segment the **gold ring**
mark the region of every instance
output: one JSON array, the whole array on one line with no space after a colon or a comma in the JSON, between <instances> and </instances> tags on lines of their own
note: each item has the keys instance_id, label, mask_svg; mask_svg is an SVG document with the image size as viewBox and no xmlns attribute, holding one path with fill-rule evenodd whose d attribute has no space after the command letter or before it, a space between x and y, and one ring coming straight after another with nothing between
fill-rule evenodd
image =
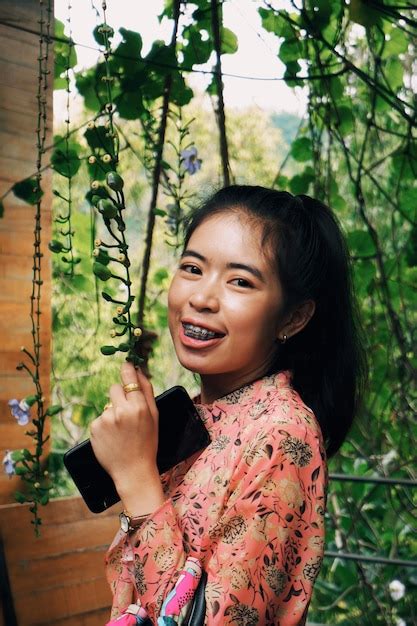
<instances>
[{"instance_id":1,"label":"gold ring","mask_svg":"<svg viewBox=\"0 0 417 626\"><path fill-rule=\"evenodd\" d=\"M132 392L138 390L140 390L140 385L137 383L131 382L133 383L130 383L123 385L123 389L125 392L126 393Z\"/></svg>"},{"instance_id":2,"label":"gold ring","mask_svg":"<svg viewBox=\"0 0 417 626\"><path fill-rule=\"evenodd\" d=\"M106 404L105 405L103 408L103 412L108 409L113 408L113 404L110 402Z\"/></svg>"}]
</instances>

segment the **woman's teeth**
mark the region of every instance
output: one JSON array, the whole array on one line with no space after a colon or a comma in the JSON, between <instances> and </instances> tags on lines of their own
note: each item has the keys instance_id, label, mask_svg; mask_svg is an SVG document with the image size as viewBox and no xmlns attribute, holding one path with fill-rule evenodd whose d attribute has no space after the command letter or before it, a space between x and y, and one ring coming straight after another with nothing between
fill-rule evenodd
<instances>
[{"instance_id":1,"label":"woman's teeth","mask_svg":"<svg viewBox=\"0 0 417 626\"><path fill-rule=\"evenodd\" d=\"M213 338L221 336L219 334L201 327L190 324L183 324L184 332L186 336L204 341L205 340L213 339Z\"/></svg>"}]
</instances>

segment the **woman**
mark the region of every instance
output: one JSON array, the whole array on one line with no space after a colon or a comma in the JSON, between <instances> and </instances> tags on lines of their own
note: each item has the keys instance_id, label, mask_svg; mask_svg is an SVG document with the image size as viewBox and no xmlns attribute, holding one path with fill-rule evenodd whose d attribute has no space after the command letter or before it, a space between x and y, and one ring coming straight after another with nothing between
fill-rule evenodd
<instances>
[{"instance_id":1,"label":"woman","mask_svg":"<svg viewBox=\"0 0 417 626\"><path fill-rule=\"evenodd\" d=\"M345 438L357 409L367 371L352 292L347 250L336 219L325 205L308 197L251 186L231 186L219 191L192 217L187 230L183 253L168 294L169 326L178 359L184 367L201 375L201 396L194 401L213 441L207 448L160 477L156 468L157 414L152 386L145 376L126 362L121 371L123 385L113 385L110 390L112 405L92 424L92 443L98 459L113 477L131 526L118 533L107 555L108 578L114 595L112 619L116 620L134 602L122 619L135 625L148 617L154 624L181 624L203 571L207 572L205 624L297 626L305 623L313 585L322 561L327 480L326 456L334 455Z\"/></svg>"}]
</instances>

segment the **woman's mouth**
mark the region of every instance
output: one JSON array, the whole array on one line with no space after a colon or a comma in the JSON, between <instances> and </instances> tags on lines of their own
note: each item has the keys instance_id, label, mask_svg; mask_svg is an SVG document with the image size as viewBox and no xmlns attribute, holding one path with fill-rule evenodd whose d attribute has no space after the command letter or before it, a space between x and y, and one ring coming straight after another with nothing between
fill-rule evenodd
<instances>
[{"instance_id":1,"label":"woman's mouth","mask_svg":"<svg viewBox=\"0 0 417 626\"><path fill-rule=\"evenodd\" d=\"M205 353L205 350L216 346L221 342L225 336L225 333L219 331L219 329L208 328L204 326L188 321L182 321L179 328L179 338L182 345L186 348L193 350L201 350Z\"/></svg>"},{"instance_id":2,"label":"woman's mouth","mask_svg":"<svg viewBox=\"0 0 417 626\"><path fill-rule=\"evenodd\" d=\"M184 323L183 321L182 326L184 331L184 335L189 338L198 340L203 342L211 340L216 338L220 338L224 336L224 334L215 332L204 327L195 325L190 323Z\"/></svg>"}]
</instances>

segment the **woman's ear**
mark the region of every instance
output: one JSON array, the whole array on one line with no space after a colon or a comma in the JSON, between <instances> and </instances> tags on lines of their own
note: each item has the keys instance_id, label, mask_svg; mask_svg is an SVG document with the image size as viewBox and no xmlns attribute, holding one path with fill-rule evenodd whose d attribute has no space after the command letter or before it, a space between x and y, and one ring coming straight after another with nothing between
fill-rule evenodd
<instances>
[{"instance_id":1,"label":"woman's ear","mask_svg":"<svg viewBox=\"0 0 417 626\"><path fill-rule=\"evenodd\" d=\"M303 329L307 324L314 314L315 310L315 302L312 300L307 300L295 308L287 317L286 321L280 328L278 334L278 339L282 340L285 334L288 340Z\"/></svg>"}]
</instances>

